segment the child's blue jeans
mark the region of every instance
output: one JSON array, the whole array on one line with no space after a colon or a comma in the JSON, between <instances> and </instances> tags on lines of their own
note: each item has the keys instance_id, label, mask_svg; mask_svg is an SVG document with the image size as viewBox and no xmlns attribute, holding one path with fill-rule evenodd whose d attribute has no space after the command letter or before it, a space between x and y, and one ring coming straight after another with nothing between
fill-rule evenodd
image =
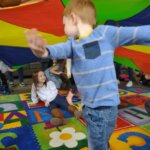
<instances>
[{"instance_id":1,"label":"child's blue jeans","mask_svg":"<svg viewBox=\"0 0 150 150\"><path fill-rule=\"evenodd\" d=\"M66 101L65 97L62 97L61 95L58 94L56 97L52 102L50 102L50 105L48 107L50 111L50 113L53 109L55 109L55 108L63 108L67 110L69 106L69 103ZM64 98L64 99L63 99Z\"/></svg>"},{"instance_id":2,"label":"child's blue jeans","mask_svg":"<svg viewBox=\"0 0 150 150\"><path fill-rule=\"evenodd\" d=\"M86 106L83 106L83 116L86 121L87 125L88 133L88 146L89 150L109 150L109 140L112 133L115 127L117 116L118 109L117 106L112 107L110 106L101 106L97 108L90 108Z\"/></svg>"}]
</instances>

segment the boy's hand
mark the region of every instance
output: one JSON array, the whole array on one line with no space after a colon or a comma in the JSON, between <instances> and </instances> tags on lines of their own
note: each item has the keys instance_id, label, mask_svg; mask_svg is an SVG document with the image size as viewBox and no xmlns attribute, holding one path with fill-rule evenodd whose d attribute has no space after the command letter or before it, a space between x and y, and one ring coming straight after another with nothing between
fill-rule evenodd
<instances>
[{"instance_id":1,"label":"boy's hand","mask_svg":"<svg viewBox=\"0 0 150 150\"><path fill-rule=\"evenodd\" d=\"M26 30L25 33L28 44L32 51L34 55L36 55L38 57L47 57L48 55L48 50L46 48L46 43L47 43L45 39L40 35L38 34L36 29L32 29L30 30Z\"/></svg>"}]
</instances>

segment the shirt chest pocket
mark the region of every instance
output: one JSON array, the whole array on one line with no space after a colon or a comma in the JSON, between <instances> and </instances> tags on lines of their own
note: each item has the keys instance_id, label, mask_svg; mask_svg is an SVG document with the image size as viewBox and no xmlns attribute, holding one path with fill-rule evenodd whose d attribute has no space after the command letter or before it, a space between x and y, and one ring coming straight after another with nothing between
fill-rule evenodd
<instances>
[{"instance_id":1,"label":"shirt chest pocket","mask_svg":"<svg viewBox=\"0 0 150 150\"><path fill-rule=\"evenodd\" d=\"M84 52L86 60L87 59L95 59L101 55L101 52L100 47L98 41L92 41L94 42L87 43L83 45Z\"/></svg>"}]
</instances>

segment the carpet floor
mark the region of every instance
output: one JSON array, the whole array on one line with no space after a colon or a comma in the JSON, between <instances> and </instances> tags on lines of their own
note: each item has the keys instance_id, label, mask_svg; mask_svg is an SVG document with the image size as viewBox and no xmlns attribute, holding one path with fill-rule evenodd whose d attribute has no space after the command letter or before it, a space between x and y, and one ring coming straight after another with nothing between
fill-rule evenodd
<instances>
[{"instance_id":1,"label":"carpet floor","mask_svg":"<svg viewBox=\"0 0 150 150\"><path fill-rule=\"evenodd\" d=\"M62 110L65 116L68 120L67 124L56 127L50 124L51 115L49 113L48 108L46 108L42 102L40 102L33 106L28 106L31 101L30 97L30 93L23 93L21 94L16 94L10 95L0 96L0 148L11 147L15 147L19 150L70 150L68 149L77 150L88 150L87 141L87 133L86 124L84 119L77 120L70 114L66 111ZM131 88L127 88L124 86L120 86L119 88L121 103L119 106L119 110L117 122L115 130L110 140L111 150L150 150L150 115L146 111L144 107L144 103L150 100L150 89L141 87L135 86ZM73 98L74 104L78 107L80 107L80 100L77 96ZM63 95L62 100L64 100L67 92L63 91L62 92Z\"/></svg>"}]
</instances>

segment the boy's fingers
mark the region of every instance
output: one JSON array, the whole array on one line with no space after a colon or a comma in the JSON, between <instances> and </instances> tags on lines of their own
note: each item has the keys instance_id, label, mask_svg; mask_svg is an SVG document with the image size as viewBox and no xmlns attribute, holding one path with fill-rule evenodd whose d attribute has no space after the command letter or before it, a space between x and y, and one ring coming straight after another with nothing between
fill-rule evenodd
<instances>
[{"instance_id":1,"label":"boy's fingers","mask_svg":"<svg viewBox=\"0 0 150 150\"><path fill-rule=\"evenodd\" d=\"M33 53L34 54L39 57L43 55L45 52L46 41L45 38L44 40L42 36L38 34L37 29L32 29L30 30L25 30L25 33L27 41Z\"/></svg>"},{"instance_id":2,"label":"boy's fingers","mask_svg":"<svg viewBox=\"0 0 150 150\"><path fill-rule=\"evenodd\" d=\"M26 31L24 32L27 40L28 42L30 38L30 30L26 29L28 30L24 30Z\"/></svg>"},{"instance_id":3,"label":"boy's fingers","mask_svg":"<svg viewBox=\"0 0 150 150\"><path fill-rule=\"evenodd\" d=\"M43 39L41 35L38 35L34 38L36 38L35 42L35 46L36 44L39 49L40 49L44 47L45 46L43 42Z\"/></svg>"},{"instance_id":4,"label":"boy's fingers","mask_svg":"<svg viewBox=\"0 0 150 150\"><path fill-rule=\"evenodd\" d=\"M30 47L31 45L32 47L33 40L34 42L34 37L35 37L32 32L32 30L25 30L25 34L27 41Z\"/></svg>"},{"instance_id":5,"label":"boy's fingers","mask_svg":"<svg viewBox=\"0 0 150 150\"><path fill-rule=\"evenodd\" d=\"M42 51L44 52L46 45L47 42L46 41L41 35L38 35L37 38L37 43L40 49L44 50Z\"/></svg>"},{"instance_id":6,"label":"boy's fingers","mask_svg":"<svg viewBox=\"0 0 150 150\"><path fill-rule=\"evenodd\" d=\"M31 30L34 34L38 34L37 33L38 30L35 28L31 29Z\"/></svg>"},{"instance_id":7,"label":"boy's fingers","mask_svg":"<svg viewBox=\"0 0 150 150\"><path fill-rule=\"evenodd\" d=\"M28 29L24 31L26 32L25 33L27 40L29 40L37 35L37 29Z\"/></svg>"},{"instance_id":8,"label":"boy's fingers","mask_svg":"<svg viewBox=\"0 0 150 150\"><path fill-rule=\"evenodd\" d=\"M47 44L47 40L45 38L44 41L43 40L45 47Z\"/></svg>"},{"instance_id":9,"label":"boy's fingers","mask_svg":"<svg viewBox=\"0 0 150 150\"><path fill-rule=\"evenodd\" d=\"M35 28L31 29L27 29L23 32L25 32L25 34L30 34L37 33L37 29Z\"/></svg>"},{"instance_id":10,"label":"boy's fingers","mask_svg":"<svg viewBox=\"0 0 150 150\"><path fill-rule=\"evenodd\" d=\"M29 29L26 29L24 32L26 36L28 36L30 31Z\"/></svg>"}]
</instances>

